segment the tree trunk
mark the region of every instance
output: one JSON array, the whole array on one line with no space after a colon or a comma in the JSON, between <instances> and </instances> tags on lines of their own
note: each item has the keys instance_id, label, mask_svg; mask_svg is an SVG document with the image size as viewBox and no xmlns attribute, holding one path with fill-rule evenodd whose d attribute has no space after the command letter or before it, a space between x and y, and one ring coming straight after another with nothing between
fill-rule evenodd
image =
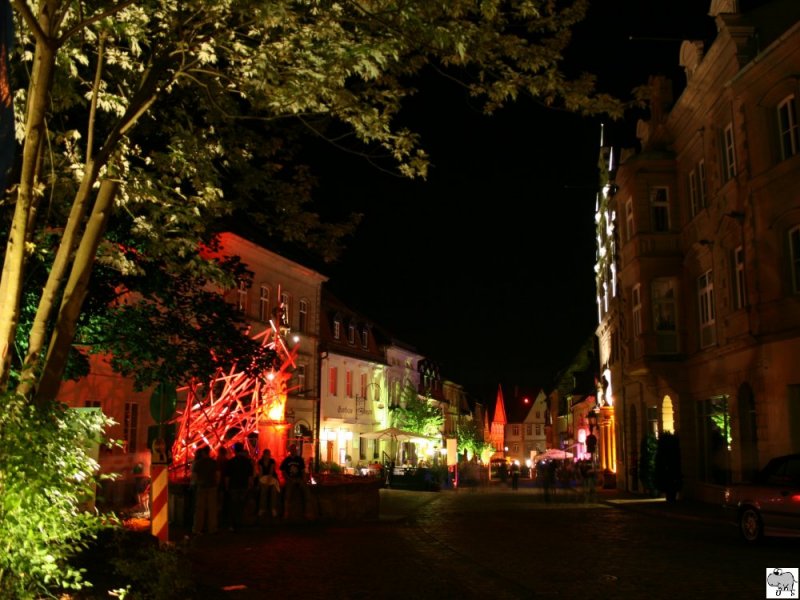
<instances>
[{"instance_id":1,"label":"tree trunk","mask_svg":"<svg viewBox=\"0 0 800 600\"><path fill-rule=\"evenodd\" d=\"M85 231L75 255L69 279L66 285L57 321L51 340L35 399L37 404L43 404L55 399L60 386L70 348L73 341L77 322L87 290L98 247L103 237L119 186L119 181L106 179L101 183L96 202Z\"/></svg>"},{"instance_id":2,"label":"tree trunk","mask_svg":"<svg viewBox=\"0 0 800 600\"><path fill-rule=\"evenodd\" d=\"M25 133L20 178L14 215L8 240L0 283L0 389L6 389L10 372L11 351L14 345L19 316L25 260L27 236L31 230L31 214L36 204L35 189L38 178L41 149L45 135L45 121L56 56L56 46L51 30L55 25L55 14L58 2L42 2L37 24L38 31L33 70L29 87Z\"/></svg>"}]
</instances>

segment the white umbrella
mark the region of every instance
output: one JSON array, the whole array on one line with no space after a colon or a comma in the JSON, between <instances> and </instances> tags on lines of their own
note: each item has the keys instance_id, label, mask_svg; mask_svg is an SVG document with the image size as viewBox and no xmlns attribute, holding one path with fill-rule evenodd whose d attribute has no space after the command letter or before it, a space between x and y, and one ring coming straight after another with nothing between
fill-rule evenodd
<instances>
[{"instance_id":1,"label":"white umbrella","mask_svg":"<svg viewBox=\"0 0 800 600\"><path fill-rule=\"evenodd\" d=\"M391 427L386 429L372 432L364 432L359 434L360 437L366 439L387 439L403 441L411 441L416 439L421 440L426 440L437 439L435 438L431 438L418 433L406 431L395 427Z\"/></svg>"}]
</instances>

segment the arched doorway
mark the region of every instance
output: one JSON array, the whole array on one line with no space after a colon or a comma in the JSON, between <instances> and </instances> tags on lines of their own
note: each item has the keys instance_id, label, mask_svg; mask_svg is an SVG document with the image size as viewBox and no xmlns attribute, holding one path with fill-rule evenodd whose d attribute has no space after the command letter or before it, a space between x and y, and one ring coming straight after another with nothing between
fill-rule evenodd
<instances>
[{"instance_id":1,"label":"arched doorway","mask_svg":"<svg viewBox=\"0 0 800 600\"><path fill-rule=\"evenodd\" d=\"M675 432L673 403L669 395L665 395L662 402L661 413L662 431L673 433Z\"/></svg>"}]
</instances>

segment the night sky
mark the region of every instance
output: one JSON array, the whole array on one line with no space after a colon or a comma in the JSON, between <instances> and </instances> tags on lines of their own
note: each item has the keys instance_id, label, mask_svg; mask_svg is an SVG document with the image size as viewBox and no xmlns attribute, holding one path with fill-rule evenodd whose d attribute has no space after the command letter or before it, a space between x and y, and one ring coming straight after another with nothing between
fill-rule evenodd
<instances>
[{"instance_id":1,"label":"night sky","mask_svg":"<svg viewBox=\"0 0 800 600\"><path fill-rule=\"evenodd\" d=\"M314 166L320 178L319 198L365 212L363 225L338 264L319 269L331 279L326 285L345 302L389 330L424 355L440 363L443 377L464 385L472 393L484 399L502 384L509 395L514 387L550 389L559 371L566 367L596 327L594 218L601 120L546 109L526 98L491 117L484 117L468 97L448 83L426 77L404 116L420 133L433 162L427 181L408 181L377 170L358 157L331 154ZM676 97L684 80L677 60L682 39L712 39L714 23L707 15L711 0L596 0L586 21L575 30L575 44L565 69L597 73L601 90L625 97L652 74L664 73L676 82ZM638 114L622 125L606 122L606 138L630 147Z\"/></svg>"}]
</instances>

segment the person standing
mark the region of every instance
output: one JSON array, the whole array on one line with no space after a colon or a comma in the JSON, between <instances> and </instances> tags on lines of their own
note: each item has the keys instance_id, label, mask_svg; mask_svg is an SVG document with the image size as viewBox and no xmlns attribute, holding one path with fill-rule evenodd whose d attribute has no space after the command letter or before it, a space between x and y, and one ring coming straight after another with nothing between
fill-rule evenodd
<instances>
[{"instance_id":1,"label":"person standing","mask_svg":"<svg viewBox=\"0 0 800 600\"><path fill-rule=\"evenodd\" d=\"M306 518L310 517L310 501L308 489L305 480L305 464L303 458L297 454L297 448L296 444L291 444L287 455L281 463L280 470L284 478L284 518L288 520L295 511L294 504L299 501L302 505L300 510L300 514L305 514Z\"/></svg>"},{"instance_id":2,"label":"person standing","mask_svg":"<svg viewBox=\"0 0 800 600\"><path fill-rule=\"evenodd\" d=\"M280 489L276 461L271 456L271 451L265 448L257 464L257 468L259 477L259 509L258 513L259 517L264 517L270 509L273 518L278 517L278 501Z\"/></svg>"},{"instance_id":3,"label":"person standing","mask_svg":"<svg viewBox=\"0 0 800 600\"><path fill-rule=\"evenodd\" d=\"M217 502L219 526L223 528L229 526L228 519L228 513L229 513L225 480L226 466L229 459L228 450L225 446L219 446L216 457L218 477L218 493Z\"/></svg>"},{"instance_id":4,"label":"person standing","mask_svg":"<svg viewBox=\"0 0 800 600\"><path fill-rule=\"evenodd\" d=\"M226 463L225 486L228 495L229 513L229 528L234 531L240 528L244 522L244 515L247 499L247 495L252 485L254 470L253 462L246 450L243 443L239 442L234 445L235 455Z\"/></svg>"},{"instance_id":5,"label":"person standing","mask_svg":"<svg viewBox=\"0 0 800 600\"><path fill-rule=\"evenodd\" d=\"M511 484L513 490L518 490L519 486L520 472L520 465L518 460L513 460L511 467Z\"/></svg>"},{"instance_id":6,"label":"person standing","mask_svg":"<svg viewBox=\"0 0 800 600\"><path fill-rule=\"evenodd\" d=\"M196 534L207 533L216 533L218 525L217 498L218 488L218 479L217 462L210 457L210 450L206 447L201 447L196 451L195 458L192 464L191 479L194 487L195 503L192 533Z\"/></svg>"}]
</instances>

